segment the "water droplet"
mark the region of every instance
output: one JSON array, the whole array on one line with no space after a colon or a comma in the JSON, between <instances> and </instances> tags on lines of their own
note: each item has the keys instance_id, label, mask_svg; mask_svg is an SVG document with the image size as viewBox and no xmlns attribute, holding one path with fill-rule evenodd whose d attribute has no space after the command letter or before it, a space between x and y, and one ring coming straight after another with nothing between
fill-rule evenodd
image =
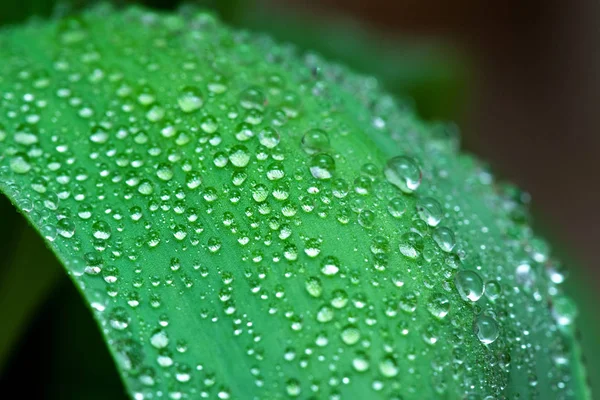
<instances>
[{"instance_id":1,"label":"water droplet","mask_svg":"<svg viewBox=\"0 0 600 400\"><path fill-rule=\"evenodd\" d=\"M306 242L304 250L306 255L312 258L313 258L319 255L321 250L320 243L318 239L310 239Z\"/></svg>"},{"instance_id":2,"label":"water droplet","mask_svg":"<svg viewBox=\"0 0 600 400\"><path fill-rule=\"evenodd\" d=\"M449 253L451 252L455 245L455 237L453 232L449 228L443 227L438 227L434 232L432 236L434 240L442 251Z\"/></svg>"},{"instance_id":3,"label":"water droplet","mask_svg":"<svg viewBox=\"0 0 600 400\"><path fill-rule=\"evenodd\" d=\"M156 174L161 180L166 181L172 179L174 174L169 164L163 163L158 165Z\"/></svg>"},{"instance_id":4,"label":"water droplet","mask_svg":"<svg viewBox=\"0 0 600 400\"><path fill-rule=\"evenodd\" d=\"M102 144L107 142L109 138L108 132L104 129L100 127L95 127L97 128L94 128L91 135L90 136L90 141L97 144Z\"/></svg>"},{"instance_id":5,"label":"water droplet","mask_svg":"<svg viewBox=\"0 0 600 400\"><path fill-rule=\"evenodd\" d=\"M315 277L311 277L306 280L305 287L307 291L311 296L316 297L320 297L322 293L322 288L321 281L317 278Z\"/></svg>"},{"instance_id":6,"label":"water droplet","mask_svg":"<svg viewBox=\"0 0 600 400\"><path fill-rule=\"evenodd\" d=\"M399 369L397 363L392 356L387 355L379 363L379 369L383 376L390 378L395 376L399 373Z\"/></svg>"},{"instance_id":7,"label":"water droplet","mask_svg":"<svg viewBox=\"0 0 600 400\"><path fill-rule=\"evenodd\" d=\"M391 216L395 218L400 218L405 213L406 209L406 204L404 200L402 198L398 197L394 197L389 201L388 206L388 211Z\"/></svg>"},{"instance_id":8,"label":"water droplet","mask_svg":"<svg viewBox=\"0 0 600 400\"><path fill-rule=\"evenodd\" d=\"M288 395L292 397L296 397L300 395L301 393L301 387L299 381L295 379L289 379L286 383L286 391Z\"/></svg>"},{"instance_id":9,"label":"water droplet","mask_svg":"<svg viewBox=\"0 0 600 400\"><path fill-rule=\"evenodd\" d=\"M280 136L278 132L272 128L268 127L261 130L258 135L258 139L260 144L270 149L274 148L279 144L280 140Z\"/></svg>"},{"instance_id":10,"label":"water droplet","mask_svg":"<svg viewBox=\"0 0 600 400\"><path fill-rule=\"evenodd\" d=\"M443 216L443 210L441 206L438 201L434 199L429 197L425 197L417 200L416 208L418 216L431 227L436 227L440 222Z\"/></svg>"},{"instance_id":11,"label":"water droplet","mask_svg":"<svg viewBox=\"0 0 600 400\"><path fill-rule=\"evenodd\" d=\"M65 238L70 238L74 235L75 231L75 225L71 220L67 218L62 218L64 219L59 220L57 224L57 233L61 236Z\"/></svg>"},{"instance_id":12,"label":"water droplet","mask_svg":"<svg viewBox=\"0 0 600 400\"><path fill-rule=\"evenodd\" d=\"M321 272L325 275L331 276L337 274L339 270L339 260L335 257L331 256L327 256L323 261L321 265Z\"/></svg>"},{"instance_id":13,"label":"water droplet","mask_svg":"<svg viewBox=\"0 0 600 400\"><path fill-rule=\"evenodd\" d=\"M250 160L250 154L245 146L241 145L236 145L230 150L229 155L229 159L232 164L237 167L242 168L246 167Z\"/></svg>"},{"instance_id":14,"label":"water droplet","mask_svg":"<svg viewBox=\"0 0 600 400\"><path fill-rule=\"evenodd\" d=\"M481 277L477 272L470 270L460 270L455 276L455 284L458 291L463 300L475 302L479 300L484 293L484 285L483 281Z\"/></svg>"},{"instance_id":15,"label":"water droplet","mask_svg":"<svg viewBox=\"0 0 600 400\"><path fill-rule=\"evenodd\" d=\"M517 282L525 288L530 289L534 285L535 281L535 274L533 268L527 263L522 263L517 266L515 271L515 275Z\"/></svg>"},{"instance_id":16,"label":"water droplet","mask_svg":"<svg viewBox=\"0 0 600 400\"><path fill-rule=\"evenodd\" d=\"M165 331L161 329L155 331L150 338L150 342L152 346L158 349L160 349L164 348L168 345L169 341L168 337Z\"/></svg>"},{"instance_id":17,"label":"water droplet","mask_svg":"<svg viewBox=\"0 0 600 400\"><path fill-rule=\"evenodd\" d=\"M485 285L485 294L488 299L492 301L497 299L501 294L502 290L500 285L498 281L492 280L493 281L488 281Z\"/></svg>"},{"instance_id":18,"label":"water droplet","mask_svg":"<svg viewBox=\"0 0 600 400\"><path fill-rule=\"evenodd\" d=\"M263 92L259 89L255 87L249 87L240 93L239 100L242 107L246 109L256 109L260 110L267 104L267 100Z\"/></svg>"},{"instance_id":19,"label":"water droplet","mask_svg":"<svg viewBox=\"0 0 600 400\"><path fill-rule=\"evenodd\" d=\"M356 326L352 325L347 325L349 326L344 327L341 333L341 340L348 345L352 345L356 343L357 343L360 338L360 332Z\"/></svg>"},{"instance_id":20,"label":"water droplet","mask_svg":"<svg viewBox=\"0 0 600 400\"><path fill-rule=\"evenodd\" d=\"M333 309L326 305L325 305L321 307L317 313L317 320L322 323L328 322L332 320L334 316L334 312Z\"/></svg>"},{"instance_id":21,"label":"water droplet","mask_svg":"<svg viewBox=\"0 0 600 400\"><path fill-rule=\"evenodd\" d=\"M10 163L10 168L16 173L20 174L24 174L30 171L32 167L29 160L28 156L22 153L17 153L11 158Z\"/></svg>"},{"instance_id":22,"label":"water droplet","mask_svg":"<svg viewBox=\"0 0 600 400\"><path fill-rule=\"evenodd\" d=\"M369 210L363 210L359 213L358 220L359 224L364 227L367 228L372 228L375 223L376 216L374 212Z\"/></svg>"},{"instance_id":23,"label":"water droplet","mask_svg":"<svg viewBox=\"0 0 600 400\"><path fill-rule=\"evenodd\" d=\"M476 319L474 325L474 332L478 338L484 345L488 345L494 342L498 338L499 334L499 328L497 322L491 317L486 315L480 314Z\"/></svg>"},{"instance_id":24,"label":"water droplet","mask_svg":"<svg viewBox=\"0 0 600 400\"><path fill-rule=\"evenodd\" d=\"M184 88L183 88L177 100L179 106L182 111L186 113L190 113L195 111L201 108L204 102L203 97L201 92L198 88L189 86Z\"/></svg>"},{"instance_id":25,"label":"water droplet","mask_svg":"<svg viewBox=\"0 0 600 400\"><path fill-rule=\"evenodd\" d=\"M92 230L94 238L102 240L106 240L110 238L111 234L111 229L109 224L103 221L95 221L92 226Z\"/></svg>"},{"instance_id":26,"label":"water droplet","mask_svg":"<svg viewBox=\"0 0 600 400\"><path fill-rule=\"evenodd\" d=\"M352 361L352 365L355 370L359 372L363 372L368 370L369 368L369 359L367 355L363 352L357 352L355 356Z\"/></svg>"},{"instance_id":27,"label":"water droplet","mask_svg":"<svg viewBox=\"0 0 600 400\"><path fill-rule=\"evenodd\" d=\"M346 292L340 289L336 289L333 293L331 304L334 307L338 309L344 308L347 305L348 301L348 296Z\"/></svg>"},{"instance_id":28,"label":"water droplet","mask_svg":"<svg viewBox=\"0 0 600 400\"><path fill-rule=\"evenodd\" d=\"M422 237L418 234L414 232L407 232L401 236L400 240L399 249L401 253L405 256L409 258L416 258L420 256L423 249L423 242Z\"/></svg>"},{"instance_id":29,"label":"water droplet","mask_svg":"<svg viewBox=\"0 0 600 400\"><path fill-rule=\"evenodd\" d=\"M314 178L322 180L331 179L335 170L335 161L330 155L323 153L313 156L310 162L310 167L309 167L311 174Z\"/></svg>"},{"instance_id":30,"label":"water droplet","mask_svg":"<svg viewBox=\"0 0 600 400\"><path fill-rule=\"evenodd\" d=\"M427 305L427 308L431 315L439 319L443 319L448 313L450 309L450 302L447 297L440 293L436 293L430 297L429 301Z\"/></svg>"},{"instance_id":31,"label":"water droplet","mask_svg":"<svg viewBox=\"0 0 600 400\"><path fill-rule=\"evenodd\" d=\"M412 158L404 156L398 156L390 159L387 163L384 172L386 179L392 184L401 190L406 193L412 193L419 188L421 181L421 171L417 163Z\"/></svg>"},{"instance_id":32,"label":"water droplet","mask_svg":"<svg viewBox=\"0 0 600 400\"><path fill-rule=\"evenodd\" d=\"M112 328L119 330L123 330L128 327L130 322L130 318L126 310L122 307L117 307L110 313L109 318L109 322Z\"/></svg>"},{"instance_id":33,"label":"water droplet","mask_svg":"<svg viewBox=\"0 0 600 400\"><path fill-rule=\"evenodd\" d=\"M568 326L572 324L577 316L578 312L576 305L571 299L565 296L560 295L553 297L551 305L552 314L557 323L562 326Z\"/></svg>"},{"instance_id":34,"label":"water droplet","mask_svg":"<svg viewBox=\"0 0 600 400\"><path fill-rule=\"evenodd\" d=\"M327 133L319 129L311 129L304 134L301 141L301 146L304 151L308 154L312 155L318 153L323 152L329 149L330 142Z\"/></svg>"}]
</instances>

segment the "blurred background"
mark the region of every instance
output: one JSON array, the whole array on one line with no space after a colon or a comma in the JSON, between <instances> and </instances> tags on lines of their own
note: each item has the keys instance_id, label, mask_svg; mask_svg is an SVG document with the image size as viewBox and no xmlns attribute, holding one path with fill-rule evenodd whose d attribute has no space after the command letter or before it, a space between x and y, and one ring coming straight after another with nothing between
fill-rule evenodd
<instances>
[{"instance_id":1,"label":"blurred background","mask_svg":"<svg viewBox=\"0 0 600 400\"><path fill-rule=\"evenodd\" d=\"M595 307L599 304L600 270L596 248L600 242L600 180L600 114L596 109L600 104L600 4L599 0L514 0L492 1L460 0L344 0L205 0L192 1L212 10L230 25L271 34L275 38L314 50L335 61L343 62L360 72L376 76L390 92L412 100L421 118L456 122L462 133L463 148L485 160L500 179L513 182L533 196L532 210L537 230L552 242L554 251L570 270L570 293L579 303L582 316L579 320L592 385L596 394L600 393L599 346L600 329ZM15 307L11 295L19 279L27 280L8 267L16 262L43 266L48 277L34 298L18 306L24 308L13 321L4 321L3 326L23 326L19 334L0 328L0 387L17 387L19 377L35 375L43 384L30 388L45 398L119 398L122 389L94 323L60 268L46 251L32 258L31 251L18 252L19 237L32 234L4 199L0 199L0 214L4 246L17 247L10 260L0 260L0 310ZM49 16L75 10L94 1L80 0L56 2L51 0L3 0L0 6L0 25L22 21L32 15ZM133 2L172 10L181 4L180 0L112 1L120 5ZM70 380L69 386L60 385L60 377Z\"/></svg>"}]
</instances>

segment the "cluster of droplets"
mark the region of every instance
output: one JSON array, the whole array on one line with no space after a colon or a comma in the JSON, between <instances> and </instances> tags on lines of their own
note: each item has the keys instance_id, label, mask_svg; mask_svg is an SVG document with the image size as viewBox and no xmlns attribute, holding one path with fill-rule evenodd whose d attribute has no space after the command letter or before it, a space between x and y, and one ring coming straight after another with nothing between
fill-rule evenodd
<instances>
[{"instance_id":1,"label":"cluster of droplets","mask_svg":"<svg viewBox=\"0 0 600 400\"><path fill-rule=\"evenodd\" d=\"M456 135L451 126L420 127L409 112L382 93L372 79L356 76L311 54L301 58L295 50L243 32L232 33L209 15L161 16L134 8L119 15L100 6L83 17L61 20L53 33L60 44L45 49L54 61L47 71L38 71L33 62L7 50L1 76L16 77L13 82L0 77L0 177L2 187L63 257L94 308L136 399L167 398L332 398L421 398L424 389L444 398L458 392L465 398L504 398L512 368L524 372L533 397L539 389L535 360L548 351L554 363L545 380L558 396L570 396L567 341L577 309L559 288L565 277L545 244L528 229L527 196L511 187L501 187L477 161L456 153ZM97 34L110 36L111 50L87 40ZM124 54L132 67L115 67L113 60ZM235 380L254 382L244 394ZM547 347L532 344L543 335Z\"/></svg>"}]
</instances>

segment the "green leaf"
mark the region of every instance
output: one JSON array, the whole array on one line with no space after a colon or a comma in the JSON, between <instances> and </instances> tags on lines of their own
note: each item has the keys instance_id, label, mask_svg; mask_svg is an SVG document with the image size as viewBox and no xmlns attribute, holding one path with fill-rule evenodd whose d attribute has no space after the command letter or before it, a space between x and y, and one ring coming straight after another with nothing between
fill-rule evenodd
<instances>
[{"instance_id":1,"label":"green leaf","mask_svg":"<svg viewBox=\"0 0 600 400\"><path fill-rule=\"evenodd\" d=\"M0 187L47 241L90 306L132 398L404 398L590 398L574 329L575 305L562 293L560 264L529 227L526 195L511 186L497 183L483 164L458 150L458 136L453 126L423 124L409 108L387 95L373 78L359 76L314 54L302 55L292 46L282 46L263 36L229 29L205 13L162 14L134 7L118 13L103 5L77 17L5 29L0 34Z\"/></svg>"}]
</instances>

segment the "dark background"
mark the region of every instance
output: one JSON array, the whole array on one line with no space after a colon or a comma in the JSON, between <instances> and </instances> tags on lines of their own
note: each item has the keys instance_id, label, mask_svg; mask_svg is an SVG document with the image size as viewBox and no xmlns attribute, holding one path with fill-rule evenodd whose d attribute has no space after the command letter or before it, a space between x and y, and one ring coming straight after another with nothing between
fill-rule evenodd
<instances>
[{"instance_id":1,"label":"dark background","mask_svg":"<svg viewBox=\"0 0 600 400\"><path fill-rule=\"evenodd\" d=\"M269 33L280 40L295 42L301 47L317 50L329 58L341 61L361 72L376 75L391 92L414 99L415 107L424 119L456 121L461 130L465 149L487 160L498 178L513 182L533 196L532 210L538 231L550 240L554 250L570 271L571 294L580 302L584 350L589 361L600 358L598 351L597 291L600 287L600 268L596 249L600 244L600 166L600 115L600 1L506 0L501 1L449 0L322 0L318 1L282 0L200 0L231 25ZM28 317L33 323L15 346L8 368L0 372L0 388L21 390L22 379L39 384L28 388L39 398L117 398L122 393L120 383L97 330L75 291L65 277L57 272L56 285L48 292L45 305ZM91 3L85 0L67 0L68 7L58 8L49 0L3 0L0 4L0 24L20 21L32 13L46 16ZM176 0L148 0L139 2L166 9L177 7ZM593 385L598 385L598 362L589 362L589 375ZM135 1L115 0L118 5Z\"/></svg>"}]
</instances>

